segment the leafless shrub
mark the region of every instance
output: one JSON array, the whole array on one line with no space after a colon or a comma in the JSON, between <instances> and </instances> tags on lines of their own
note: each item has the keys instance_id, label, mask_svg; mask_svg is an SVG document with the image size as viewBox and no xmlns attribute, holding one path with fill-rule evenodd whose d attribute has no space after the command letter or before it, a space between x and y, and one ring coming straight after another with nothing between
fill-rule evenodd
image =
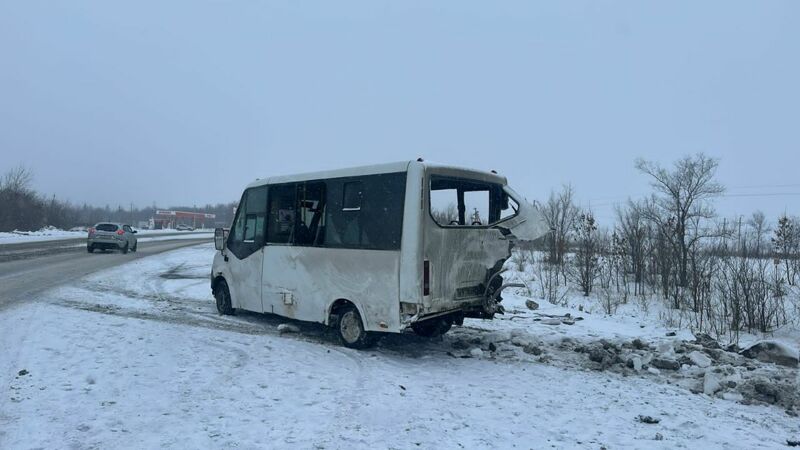
<instances>
[{"instance_id":1,"label":"leafless shrub","mask_svg":"<svg viewBox=\"0 0 800 450\"><path fill-rule=\"evenodd\" d=\"M557 265L550 262L546 256L539 254L532 257L531 261L535 277L535 283L540 298L549 302L549 303L563 306L567 306L567 297L569 290L567 286L562 286L559 282L560 271Z\"/></svg>"},{"instance_id":2,"label":"leafless shrub","mask_svg":"<svg viewBox=\"0 0 800 450\"><path fill-rule=\"evenodd\" d=\"M512 256L514 267L517 272L524 273L527 269L528 264L529 266L531 256L531 252L526 250L520 249L515 249Z\"/></svg>"},{"instance_id":3,"label":"leafless shrub","mask_svg":"<svg viewBox=\"0 0 800 450\"><path fill-rule=\"evenodd\" d=\"M616 292L614 288L610 287L600 287L598 291L602 306L604 311L606 315L611 315L616 313L617 309L622 302L622 299L618 292Z\"/></svg>"}]
</instances>

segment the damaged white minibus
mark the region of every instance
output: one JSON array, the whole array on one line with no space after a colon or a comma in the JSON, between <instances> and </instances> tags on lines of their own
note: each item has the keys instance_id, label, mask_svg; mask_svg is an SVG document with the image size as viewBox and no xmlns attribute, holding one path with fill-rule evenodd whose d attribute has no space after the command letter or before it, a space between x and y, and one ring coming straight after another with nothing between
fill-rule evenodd
<instances>
[{"instance_id":1,"label":"damaged white minibus","mask_svg":"<svg viewBox=\"0 0 800 450\"><path fill-rule=\"evenodd\" d=\"M211 287L220 314L231 314L237 309L275 314L298 320L318 322L335 327L344 346L362 348L372 343L377 332L402 332L408 328L423 336L441 335L466 317L491 318L502 311L500 292L505 288L501 273L515 239L534 240L548 232L537 209L507 186L506 178L495 173L415 161L268 178L251 183L244 191L230 231L217 228L215 235L216 252L211 273Z\"/></svg>"}]
</instances>

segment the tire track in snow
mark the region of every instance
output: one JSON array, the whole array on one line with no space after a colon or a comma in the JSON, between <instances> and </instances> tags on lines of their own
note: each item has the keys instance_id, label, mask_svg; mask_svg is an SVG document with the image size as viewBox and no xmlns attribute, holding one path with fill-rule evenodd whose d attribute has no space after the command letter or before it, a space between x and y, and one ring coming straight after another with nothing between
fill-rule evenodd
<instances>
[{"instance_id":1,"label":"tire track in snow","mask_svg":"<svg viewBox=\"0 0 800 450\"><path fill-rule=\"evenodd\" d=\"M350 430L360 430L358 415L365 398L365 387L367 378L362 353L357 356L352 353L359 351L335 346L330 349L349 360L355 372L352 385L347 388L339 387L339 393L336 412L333 419L328 425L325 436L336 436L336 442L348 441L352 444L366 445L365 440L354 440L348 437Z\"/></svg>"}]
</instances>

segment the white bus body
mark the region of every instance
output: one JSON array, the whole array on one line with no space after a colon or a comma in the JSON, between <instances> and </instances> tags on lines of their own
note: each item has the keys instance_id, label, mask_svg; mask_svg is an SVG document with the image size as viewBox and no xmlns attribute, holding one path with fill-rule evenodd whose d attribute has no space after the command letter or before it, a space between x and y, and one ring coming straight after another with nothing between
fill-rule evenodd
<instances>
[{"instance_id":1,"label":"white bus body","mask_svg":"<svg viewBox=\"0 0 800 450\"><path fill-rule=\"evenodd\" d=\"M439 335L466 317L492 318L495 313L502 312L499 295L503 288L501 270L515 239L534 240L547 232L538 210L509 188L505 178L496 174L418 161L414 161L270 178L249 184L244 192L230 231L216 230L216 249L210 282L221 313L232 313L235 309L274 314L298 320L318 322L336 327L345 346L362 347L369 344L375 332L401 332L408 328L424 335Z\"/></svg>"}]
</instances>

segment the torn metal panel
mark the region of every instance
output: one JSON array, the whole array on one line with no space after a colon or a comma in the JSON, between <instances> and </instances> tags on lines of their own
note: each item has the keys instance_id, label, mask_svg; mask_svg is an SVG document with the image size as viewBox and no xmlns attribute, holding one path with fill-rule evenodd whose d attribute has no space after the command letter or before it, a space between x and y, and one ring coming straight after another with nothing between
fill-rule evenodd
<instances>
[{"instance_id":1,"label":"torn metal panel","mask_svg":"<svg viewBox=\"0 0 800 450\"><path fill-rule=\"evenodd\" d=\"M481 306L490 280L502 265L510 256L510 241L504 237L501 231L495 228L440 228L432 223L427 230L425 242L425 254L430 263L431 290L430 296L424 300L425 314L429 314L471 306ZM458 293L474 289L475 295L461 298Z\"/></svg>"},{"instance_id":2,"label":"torn metal panel","mask_svg":"<svg viewBox=\"0 0 800 450\"><path fill-rule=\"evenodd\" d=\"M504 228L510 231L516 239L523 240L535 240L540 238L550 231L543 216L536 206L528 202L525 198L518 194L508 186L502 187L506 193L518 203L519 209L516 215L500 223L496 226Z\"/></svg>"}]
</instances>

